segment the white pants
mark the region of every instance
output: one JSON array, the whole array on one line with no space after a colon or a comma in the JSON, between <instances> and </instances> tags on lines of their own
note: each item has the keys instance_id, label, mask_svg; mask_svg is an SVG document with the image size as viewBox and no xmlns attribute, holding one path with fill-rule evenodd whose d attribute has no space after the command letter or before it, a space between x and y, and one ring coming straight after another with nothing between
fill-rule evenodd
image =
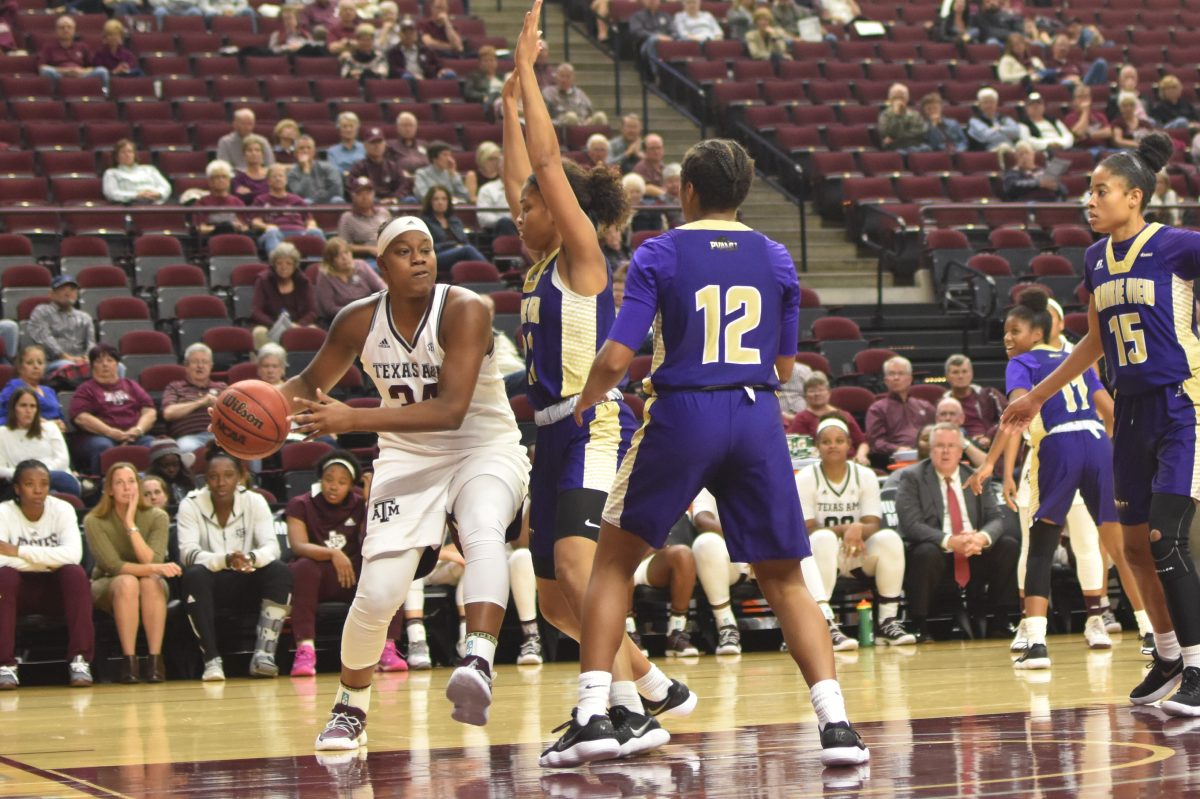
<instances>
[{"instance_id":1,"label":"white pants","mask_svg":"<svg viewBox=\"0 0 1200 799\"><path fill-rule=\"evenodd\" d=\"M1090 592L1103 590L1106 583L1106 569L1101 551L1098 528L1083 502L1075 502L1067 514L1065 528L1075 557L1077 578L1083 591ZM1021 548L1017 568L1017 583L1020 590L1024 590L1032 511L1028 505L1018 507L1022 539Z\"/></svg>"},{"instance_id":2,"label":"white pants","mask_svg":"<svg viewBox=\"0 0 1200 799\"><path fill-rule=\"evenodd\" d=\"M698 535L693 542L692 549L696 563L697 575L710 605L718 608L730 602L730 586L737 584L742 578L751 576L750 564L731 562L724 537L716 533L706 532ZM643 567L649 568L647 558L639 568L639 573L643 572Z\"/></svg>"},{"instance_id":3,"label":"white pants","mask_svg":"<svg viewBox=\"0 0 1200 799\"><path fill-rule=\"evenodd\" d=\"M821 594L817 593L818 587L809 585L810 591L818 602L829 601L839 573L847 576L857 569L874 578L879 595L885 597L898 597L902 589L905 570L905 552L902 539L894 530L881 529L866 539L864 551L853 556L847 555L837 534L826 528L810 532L810 542L816 567L820 574Z\"/></svg>"}]
</instances>

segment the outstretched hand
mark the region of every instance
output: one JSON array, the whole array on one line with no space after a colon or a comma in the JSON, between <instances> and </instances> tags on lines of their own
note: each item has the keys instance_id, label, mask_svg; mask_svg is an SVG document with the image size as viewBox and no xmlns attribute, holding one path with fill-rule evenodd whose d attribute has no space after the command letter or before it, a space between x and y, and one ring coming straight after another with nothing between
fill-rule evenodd
<instances>
[{"instance_id":1,"label":"outstretched hand","mask_svg":"<svg viewBox=\"0 0 1200 799\"><path fill-rule=\"evenodd\" d=\"M353 409L347 405L326 395L322 390L317 389L315 401L297 397L293 400L301 407L301 411L288 418L297 425L297 431L305 436L305 440L309 441L322 436L345 433L353 430Z\"/></svg>"},{"instance_id":2,"label":"outstretched hand","mask_svg":"<svg viewBox=\"0 0 1200 799\"><path fill-rule=\"evenodd\" d=\"M1029 425L1038 414L1043 403L1035 398L1033 392L1029 392L1012 401L1003 412L1000 424L1003 431L1011 435L1021 434Z\"/></svg>"},{"instance_id":3,"label":"outstretched hand","mask_svg":"<svg viewBox=\"0 0 1200 799\"><path fill-rule=\"evenodd\" d=\"M538 27L541 18L542 0L534 0L531 10L526 12L522 30L518 37L514 59L515 64L518 68L523 65L532 66L536 59L539 49L539 41L541 37L541 32Z\"/></svg>"},{"instance_id":4,"label":"outstretched hand","mask_svg":"<svg viewBox=\"0 0 1200 799\"><path fill-rule=\"evenodd\" d=\"M986 461L976 470L966 482L966 486L977 496L981 495L984 489L984 483L991 478L994 472L994 464L990 464Z\"/></svg>"}]
</instances>

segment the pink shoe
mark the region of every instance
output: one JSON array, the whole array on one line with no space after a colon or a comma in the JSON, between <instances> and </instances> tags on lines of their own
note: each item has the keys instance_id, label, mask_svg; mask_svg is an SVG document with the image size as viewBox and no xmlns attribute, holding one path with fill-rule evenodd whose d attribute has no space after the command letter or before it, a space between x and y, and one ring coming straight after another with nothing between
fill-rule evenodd
<instances>
[{"instance_id":1,"label":"pink shoe","mask_svg":"<svg viewBox=\"0 0 1200 799\"><path fill-rule=\"evenodd\" d=\"M315 650L312 645L302 644L296 649L293 665L290 674L291 677L306 677L315 676L316 672L316 659Z\"/></svg>"},{"instance_id":2,"label":"pink shoe","mask_svg":"<svg viewBox=\"0 0 1200 799\"><path fill-rule=\"evenodd\" d=\"M386 641L377 669L384 672L399 672L408 671L408 664L399 653L396 647L395 641L390 639Z\"/></svg>"}]
</instances>

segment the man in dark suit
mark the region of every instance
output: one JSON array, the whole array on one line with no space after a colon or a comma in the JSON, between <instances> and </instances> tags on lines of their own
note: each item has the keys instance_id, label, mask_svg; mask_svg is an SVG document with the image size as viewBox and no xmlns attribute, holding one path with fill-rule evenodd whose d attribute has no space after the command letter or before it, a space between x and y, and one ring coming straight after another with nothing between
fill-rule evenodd
<instances>
[{"instance_id":1,"label":"man in dark suit","mask_svg":"<svg viewBox=\"0 0 1200 799\"><path fill-rule=\"evenodd\" d=\"M1017 607L1016 570L1020 543L1005 531L995 494L988 490L978 497L962 487L972 472L963 465L962 434L954 424L940 423L932 428L930 457L902 472L895 502L900 534L908 543L906 596L913 628L923 634L932 599L948 568L960 585L965 585L972 615L980 622L989 611L1007 635L1006 614Z\"/></svg>"}]
</instances>

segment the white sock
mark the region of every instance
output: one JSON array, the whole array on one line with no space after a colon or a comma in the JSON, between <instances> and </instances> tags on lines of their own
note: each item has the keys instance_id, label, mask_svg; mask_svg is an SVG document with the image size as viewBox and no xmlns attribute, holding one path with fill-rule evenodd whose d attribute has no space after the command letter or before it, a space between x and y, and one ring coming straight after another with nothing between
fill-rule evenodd
<instances>
[{"instance_id":1,"label":"white sock","mask_svg":"<svg viewBox=\"0 0 1200 799\"><path fill-rule=\"evenodd\" d=\"M1136 610L1134 614L1140 635L1144 636L1145 634L1149 633L1153 634L1153 626L1149 619L1147 612L1144 610Z\"/></svg>"},{"instance_id":2,"label":"white sock","mask_svg":"<svg viewBox=\"0 0 1200 799\"><path fill-rule=\"evenodd\" d=\"M687 614L678 614L673 611L671 611L669 616L668 633L678 630L683 630L686 628L687 620Z\"/></svg>"},{"instance_id":3,"label":"white sock","mask_svg":"<svg viewBox=\"0 0 1200 799\"><path fill-rule=\"evenodd\" d=\"M1193 645L1191 646L1181 647L1183 662L1185 667L1200 667L1200 645Z\"/></svg>"},{"instance_id":4,"label":"white sock","mask_svg":"<svg viewBox=\"0 0 1200 799\"><path fill-rule=\"evenodd\" d=\"M625 627L626 633L636 633L636 621L632 615L627 615L626 620Z\"/></svg>"},{"instance_id":5,"label":"white sock","mask_svg":"<svg viewBox=\"0 0 1200 799\"><path fill-rule=\"evenodd\" d=\"M352 688L340 683L336 698L336 704L344 704L362 710L365 714L369 709L372 686L369 685L364 688Z\"/></svg>"},{"instance_id":6,"label":"white sock","mask_svg":"<svg viewBox=\"0 0 1200 799\"><path fill-rule=\"evenodd\" d=\"M613 681L609 690L609 707L621 706L637 714L644 714L645 710L638 692L636 683L632 681Z\"/></svg>"},{"instance_id":7,"label":"white sock","mask_svg":"<svg viewBox=\"0 0 1200 799\"><path fill-rule=\"evenodd\" d=\"M810 691L811 700L818 719L819 729L823 730L826 725L837 722L848 722L848 718L845 708L844 699L838 682L834 679L827 679L818 682L811 686Z\"/></svg>"},{"instance_id":8,"label":"white sock","mask_svg":"<svg viewBox=\"0 0 1200 799\"><path fill-rule=\"evenodd\" d=\"M1166 633L1154 633L1155 646L1160 658L1167 661L1173 661L1181 658L1181 650L1174 630Z\"/></svg>"},{"instance_id":9,"label":"white sock","mask_svg":"<svg viewBox=\"0 0 1200 799\"><path fill-rule=\"evenodd\" d=\"M602 671L591 671L580 674L578 679L579 699L576 710L576 721L581 725L586 725L594 716L603 716L607 714L608 700L612 678L610 673Z\"/></svg>"},{"instance_id":10,"label":"white sock","mask_svg":"<svg viewBox=\"0 0 1200 799\"><path fill-rule=\"evenodd\" d=\"M1101 608L1105 610L1109 609L1110 605L1110 601L1107 592L1101 594L1099 604Z\"/></svg>"},{"instance_id":11,"label":"white sock","mask_svg":"<svg viewBox=\"0 0 1200 799\"><path fill-rule=\"evenodd\" d=\"M539 631L537 621L533 620L534 621L522 621L521 624L522 633L524 637L539 635Z\"/></svg>"},{"instance_id":12,"label":"white sock","mask_svg":"<svg viewBox=\"0 0 1200 799\"><path fill-rule=\"evenodd\" d=\"M1027 639L1030 645L1040 644L1044 645L1046 642L1047 617L1043 616L1028 616L1025 618Z\"/></svg>"},{"instance_id":13,"label":"white sock","mask_svg":"<svg viewBox=\"0 0 1200 799\"><path fill-rule=\"evenodd\" d=\"M464 641L466 637L467 633L466 627L466 623L465 619L460 619L458 626L458 641Z\"/></svg>"},{"instance_id":14,"label":"white sock","mask_svg":"<svg viewBox=\"0 0 1200 799\"><path fill-rule=\"evenodd\" d=\"M898 609L899 605L898 601L889 601L887 602L880 602L878 607L879 619L884 621L898 617Z\"/></svg>"},{"instance_id":15,"label":"white sock","mask_svg":"<svg viewBox=\"0 0 1200 799\"><path fill-rule=\"evenodd\" d=\"M737 626L736 618L732 610L731 604L728 603L719 608L713 608L713 613L714 619L718 627Z\"/></svg>"},{"instance_id":16,"label":"white sock","mask_svg":"<svg viewBox=\"0 0 1200 799\"><path fill-rule=\"evenodd\" d=\"M667 697L671 684L671 679L655 665L651 663L649 672L641 678L636 680L637 689L641 695L654 702L659 702Z\"/></svg>"},{"instance_id":17,"label":"white sock","mask_svg":"<svg viewBox=\"0 0 1200 799\"><path fill-rule=\"evenodd\" d=\"M465 642L464 653L466 657L476 656L486 661L490 669L493 663L497 645L497 639L488 633L480 632L471 632L465 636Z\"/></svg>"},{"instance_id":18,"label":"white sock","mask_svg":"<svg viewBox=\"0 0 1200 799\"><path fill-rule=\"evenodd\" d=\"M315 644L313 639L305 639L298 642L297 648L304 647L315 648Z\"/></svg>"},{"instance_id":19,"label":"white sock","mask_svg":"<svg viewBox=\"0 0 1200 799\"><path fill-rule=\"evenodd\" d=\"M823 601L818 603L818 606L823 616L827 622L834 622L834 615L828 602Z\"/></svg>"},{"instance_id":20,"label":"white sock","mask_svg":"<svg viewBox=\"0 0 1200 799\"><path fill-rule=\"evenodd\" d=\"M410 645L427 641L426 630L423 620L417 619L406 621L406 631Z\"/></svg>"},{"instance_id":21,"label":"white sock","mask_svg":"<svg viewBox=\"0 0 1200 799\"><path fill-rule=\"evenodd\" d=\"M524 622L536 619L536 578L533 571L532 558L529 549L516 549L509 555L508 562L511 594L520 620Z\"/></svg>"}]
</instances>

